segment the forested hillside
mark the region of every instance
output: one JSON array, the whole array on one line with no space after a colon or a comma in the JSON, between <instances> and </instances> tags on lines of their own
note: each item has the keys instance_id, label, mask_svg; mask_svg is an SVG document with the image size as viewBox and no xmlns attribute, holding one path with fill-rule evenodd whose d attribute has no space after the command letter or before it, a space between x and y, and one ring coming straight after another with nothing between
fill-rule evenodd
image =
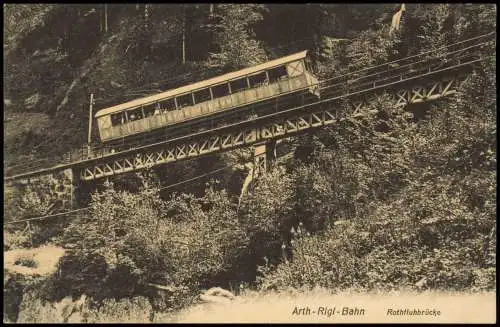
<instances>
[{"instance_id":1,"label":"forested hillside","mask_svg":"<svg viewBox=\"0 0 500 327\"><path fill-rule=\"evenodd\" d=\"M114 179L91 195L90 210L73 217L33 222L29 230L21 225L4 225L4 251L52 244L67 249L58 266L58 273L48 278L27 278L11 274L4 279L4 320L23 322L50 322L50 303L84 294L100 305L84 309L88 322L126 319L116 312L152 309L157 318L145 317L161 323L161 315L194 304L201 290L220 285L237 293L248 289L260 291L322 287L332 290L389 290L398 289L480 291L496 289L496 161L497 151L496 116L496 54L493 49L489 59L483 61L457 94L432 102L397 109L386 94L380 96L353 119L348 109L340 107L338 123L283 142L291 154L280 159L238 203L252 149L243 149ZM310 50L317 75L322 79L401 58L496 30L496 5L486 4L406 4L400 29L389 34L392 16L400 9L400 4L171 4L5 4L4 15L4 166L31 160L58 158L68 151L77 152L87 141L89 94L96 96L96 110L306 49ZM45 196L32 192L14 207L4 209L4 220L44 215L48 210ZM233 167L209 178L159 192L159 187L181 181L227 165ZM160 296L147 285L167 285L167 295ZM93 139L98 142L98 132L94 128Z\"/></svg>"}]
</instances>

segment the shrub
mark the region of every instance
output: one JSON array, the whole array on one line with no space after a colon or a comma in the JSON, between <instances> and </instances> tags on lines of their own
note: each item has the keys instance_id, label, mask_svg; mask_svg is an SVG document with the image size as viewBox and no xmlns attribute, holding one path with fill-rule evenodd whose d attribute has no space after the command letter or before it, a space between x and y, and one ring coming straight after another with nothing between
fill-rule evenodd
<instances>
[{"instance_id":1,"label":"shrub","mask_svg":"<svg viewBox=\"0 0 500 327\"><path fill-rule=\"evenodd\" d=\"M188 194L174 195L167 201L161 200L156 189L144 189L134 194L113 189L111 184L103 193L94 194L89 215L73 222L66 232L64 241L75 246L74 253L64 259L60 267L64 276L55 278L53 289L80 294L84 292L102 300L107 297L123 298L139 294L148 296L154 304L164 308L182 306L192 301L198 294L199 288L209 286L214 283L224 283L219 279L221 275L233 274L242 253L246 248L247 238L237 219L236 209L225 192L209 188L203 198L197 198ZM158 296L148 283L168 285L177 290L158 303Z\"/></svg>"},{"instance_id":2,"label":"shrub","mask_svg":"<svg viewBox=\"0 0 500 327\"><path fill-rule=\"evenodd\" d=\"M311 287L320 286L335 289L357 288L366 289L380 288L387 290L406 287L446 290L485 289L492 287L491 270L482 268L487 266L494 269L484 251L484 237L489 234L494 222L491 216L471 211L453 194L451 185L443 181L436 183L427 183L416 189L412 189L389 204L381 205L366 219L360 218L328 228L324 233L297 240L293 253L293 262L280 264L275 271L268 272L261 284L261 288Z\"/></svg>"},{"instance_id":3,"label":"shrub","mask_svg":"<svg viewBox=\"0 0 500 327\"><path fill-rule=\"evenodd\" d=\"M10 232L6 230L5 232L4 230L4 251L27 247L31 245L30 235L27 231L23 231L17 230Z\"/></svg>"},{"instance_id":4,"label":"shrub","mask_svg":"<svg viewBox=\"0 0 500 327\"><path fill-rule=\"evenodd\" d=\"M241 223L249 240L249 251L248 255L245 259L247 269L255 271L257 263L261 263L265 256L273 262L277 262L282 258L281 253L282 244L289 245L290 233L290 228L297 223L296 218L293 212L293 196L292 180L289 174L281 167L276 167L268 173L257 180L250 194L242 199L238 214Z\"/></svg>"},{"instance_id":5,"label":"shrub","mask_svg":"<svg viewBox=\"0 0 500 327\"><path fill-rule=\"evenodd\" d=\"M181 195L172 197L166 204L167 211L176 219L177 223L170 225L169 238L168 242L175 250L172 256L172 265L176 267L172 278L179 284L185 285L194 289L202 284L205 288L215 281L220 274L230 273L241 254L246 248L248 241L244 232L237 219L235 206L224 191L215 191L209 187L204 198L198 199Z\"/></svg>"}]
</instances>

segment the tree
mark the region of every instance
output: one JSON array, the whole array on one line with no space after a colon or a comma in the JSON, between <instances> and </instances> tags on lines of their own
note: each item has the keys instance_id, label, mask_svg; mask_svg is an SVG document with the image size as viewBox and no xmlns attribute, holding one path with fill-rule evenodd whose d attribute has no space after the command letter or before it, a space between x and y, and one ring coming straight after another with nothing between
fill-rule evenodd
<instances>
[{"instance_id":1,"label":"tree","mask_svg":"<svg viewBox=\"0 0 500 327\"><path fill-rule=\"evenodd\" d=\"M452 22L454 27L451 32L456 34L457 37L461 39L466 39L490 32L495 30L496 27L497 13L496 5L492 4L455 4L451 6L452 14Z\"/></svg>"},{"instance_id":2,"label":"tree","mask_svg":"<svg viewBox=\"0 0 500 327\"><path fill-rule=\"evenodd\" d=\"M4 57L7 57L10 51L15 49L19 42L25 37L37 29L44 26L47 21L59 8L53 4L4 4L4 35L6 52Z\"/></svg>"},{"instance_id":3,"label":"tree","mask_svg":"<svg viewBox=\"0 0 500 327\"><path fill-rule=\"evenodd\" d=\"M263 19L260 11L266 8L262 5L252 4L219 4L214 18L219 21L214 24L215 32L214 41L218 48L218 52L210 54L210 65L217 67L228 67L236 69L261 63L267 59L264 51L259 41L255 40L255 34L252 27Z\"/></svg>"},{"instance_id":4,"label":"tree","mask_svg":"<svg viewBox=\"0 0 500 327\"><path fill-rule=\"evenodd\" d=\"M449 20L451 12L451 6L448 4L439 4L435 5L432 5L425 9L422 18L422 23L416 37L421 41L419 43L420 47L419 51L428 51L435 48L440 48L446 45L449 39L448 34L451 29L449 25L452 22Z\"/></svg>"},{"instance_id":5,"label":"tree","mask_svg":"<svg viewBox=\"0 0 500 327\"><path fill-rule=\"evenodd\" d=\"M293 211L293 195L292 180L289 174L285 172L282 167L276 167L268 173L257 180L252 192L242 198L241 204L238 213L240 222L244 227L250 241L249 245L251 253L248 259L250 266L260 262L265 256L272 262L278 262L281 258L281 247L284 246L288 248L290 245L290 228L297 223Z\"/></svg>"}]
</instances>

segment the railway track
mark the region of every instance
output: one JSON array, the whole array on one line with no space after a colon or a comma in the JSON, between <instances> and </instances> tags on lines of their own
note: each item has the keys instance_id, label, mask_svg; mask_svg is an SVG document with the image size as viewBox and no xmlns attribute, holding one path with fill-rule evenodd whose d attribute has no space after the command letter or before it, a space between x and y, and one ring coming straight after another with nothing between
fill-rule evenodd
<instances>
[{"instance_id":1,"label":"railway track","mask_svg":"<svg viewBox=\"0 0 500 327\"><path fill-rule=\"evenodd\" d=\"M84 167L88 164L92 165L96 162L129 155L134 152L139 152L158 147L181 143L191 139L202 139L226 130L243 129L249 126L271 121L276 121L295 113L307 111L341 99L359 100L369 95L384 91L396 92L397 89L422 81L467 74L472 70L474 66L489 57L484 54L484 50L496 44L495 33L493 32L450 45L397 60L330 78L320 80L317 85L321 95L321 99L312 99L307 87L297 93L283 98L271 99L244 108L200 119L184 124L179 124L156 133L105 146L98 145L91 148L89 152L84 148L77 157L57 158L59 164L53 165L54 161L41 165L39 161L5 167L5 181L30 177L56 170L75 167Z\"/></svg>"}]
</instances>

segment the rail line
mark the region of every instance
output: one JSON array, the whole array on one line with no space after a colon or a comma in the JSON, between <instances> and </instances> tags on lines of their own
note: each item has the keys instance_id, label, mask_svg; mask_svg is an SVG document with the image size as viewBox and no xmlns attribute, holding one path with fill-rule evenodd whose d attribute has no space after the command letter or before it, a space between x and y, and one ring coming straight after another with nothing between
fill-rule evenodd
<instances>
[{"instance_id":1,"label":"rail line","mask_svg":"<svg viewBox=\"0 0 500 327\"><path fill-rule=\"evenodd\" d=\"M496 42L495 31L446 46L389 62L321 80L315 85L320 89L321 99L311 103L290 108L285 107L307 93L308 88L304 88L286 103L280 104L282 110L257 117L206 130L163 140L143 145L131 144L130 148L114 153L106 153L106 147L95 147L91 149L96 156L92 158L84 158L84 154L75 161L64 163L50 167L35 167L25 166L13 175L4 177L4 181L28 178L53 171L74 167L81 168L99 161L128 156L133 153L164 146L181 143L193 139L205 138L211 135L222 133L227 130L242 129L262 123L272 121L276 121L293 113L345 98L353 98L387 89L408 85L417 81L438 76L458 74L457 70L462 70L493 56L484 56L480 51ZM259 108L259 104L245 108L245 111L255 110ZM217 119L218 114L205 119ZM13 171L14 165L5 169ZM145 141L143 138L136 141Z\"/></svg>"}]
</instances>

